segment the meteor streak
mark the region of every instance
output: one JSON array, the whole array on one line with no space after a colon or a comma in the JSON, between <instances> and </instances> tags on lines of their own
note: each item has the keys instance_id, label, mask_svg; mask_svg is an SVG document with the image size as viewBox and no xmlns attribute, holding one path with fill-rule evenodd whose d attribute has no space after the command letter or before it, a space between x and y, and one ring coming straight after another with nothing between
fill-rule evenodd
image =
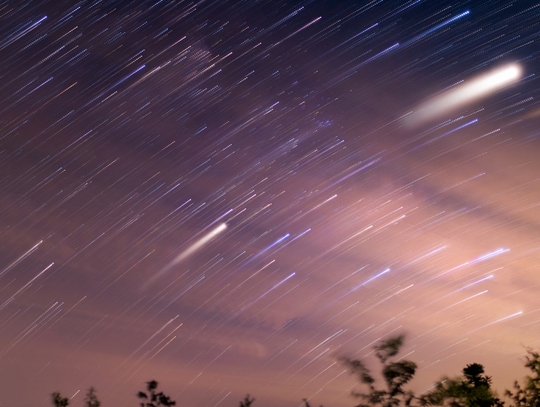
<instances>
[{"instance_id":1,"label":"meteor streak","mask_svg":"<svg viewBox=\"0 0 540 407\"><path fill-rule=\"evenodd\" d=\"M486 96L517 80L521 75L522 71L519 65L515 64L511 64L472 79L441 95L433 98L421 104L415 112L406 119L410 125L417 125L432 119L435 119L464 105Z\"/></svg>"},{"instance_id":2,"label":"meteor streak","mask_svg":"<svg viewBox=\"0 0 540 407\"><path fill-rule=\"evenodd\" d=\"M172 268L186 259L200 249L218 235L227 229L227 223L222 223L207 234L178 254L169 264L149 279L143 288L146 288L154 282L160 277L167 272Z\"/></svg>"}]
</instances>

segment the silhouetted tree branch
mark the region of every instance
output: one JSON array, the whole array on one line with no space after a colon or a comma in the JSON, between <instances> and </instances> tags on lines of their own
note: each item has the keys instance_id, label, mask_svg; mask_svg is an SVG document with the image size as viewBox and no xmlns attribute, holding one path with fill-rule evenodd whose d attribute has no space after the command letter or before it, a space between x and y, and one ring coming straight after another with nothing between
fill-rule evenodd
<instances>
[{"instance_id":1,"label":"silhouetted tree branch","mask_svg":"<svg viewBox=\"0 0 540 407\"><path fill-rule=\"evenodd\" d=\"M513 402L515 407L540 407L540 354L528 348L525 365L532 372L532 376L525 376L525 384L523 388L516 380L514 383L514 392L506 390L504 395L510 397Z\"/></svg>"},{"instance_id":2,"label":"silhouetted tree branch","mask_svg":"<svg viewBox=\"0 0 540 407\"><path fill-rule=\"evenodd\" d=\"M405 360L393 362L391 358L397 355L403 343L404 336L399 336L382 342L375 347L377 357L382 365L382 372L387 389L378 390L375 386L375 380L369 371L361 361L348 358L341 358L340 361L350 368L352 373L358 376L361 383L365 385L368 389L368 393L352 393L363 401L357 407L368 407L372 406L391 407L396 407L401 405L410 406L414 396L412 392L402 389L414 376L417 366L414 362Z\"/></svg>"},{"instance_id":3,"label":"silhouetted tree branch","mask_svg":"<svg viewBox=\"0 0 540 407\"><path fill-rule=\"evenodd\" d=\"M248 394L243 398L245 399L240 402L240 407L250 407L251 405L255 400L254 398L250 399L250 395Z\"/></svg>"}]
</instances>

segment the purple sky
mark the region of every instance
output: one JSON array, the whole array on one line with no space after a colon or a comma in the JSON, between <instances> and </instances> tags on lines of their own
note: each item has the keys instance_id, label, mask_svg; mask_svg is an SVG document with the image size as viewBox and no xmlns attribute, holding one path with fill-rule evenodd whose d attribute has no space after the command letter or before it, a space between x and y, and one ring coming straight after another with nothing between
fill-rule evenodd
<instances>
[{"instance_id":1,"label":"purple sky","mask_svg":"<svg viewBox=\"0 0 540 407\"><path fill-rule=\"evenodd\" d=\"M103 406L137 406L136 394L152 378L181 406L201 407L234 406L248 393L257 398L256 407L299 406L305 397L314 405L355 406L350 390L361 388L336 359L346 354L375 368L373 344L399 334L407 335L402 354L419 365L412 388L421 393L444 375L457 375L467 363L483 363L500 394L522 376L525 348L539 346L540 180L538 49L540 8L527 1L295 1L201 1L197 3L165 1L7 1L0 4L0 267L0 401L3 407L49 406L52 391L59 391L80 407L87 388L94 386ZM522 76L492 92L411 126L410 120L428 101L507 64L518 64Z\"/></svg>"}]
</instances>

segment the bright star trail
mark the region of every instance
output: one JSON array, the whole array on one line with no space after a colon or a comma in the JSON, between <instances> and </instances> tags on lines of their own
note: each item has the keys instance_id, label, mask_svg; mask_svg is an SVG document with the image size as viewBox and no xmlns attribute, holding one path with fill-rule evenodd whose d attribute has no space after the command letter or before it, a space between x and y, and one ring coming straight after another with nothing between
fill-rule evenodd
<instances>
[{"instance_id":1,"label":"bright star trail","mask_svg":"<svg viewBox=\"0 0 540 407\"><path fill-rule=\"evenodd\" d=\"M519 78L521 70L519 66L514 65L510 65L484 75L482 77L473 79L468 83L463 84L443 95L427 101L420 107L418 112L412 118L417 121L424 121L437 118L446 112L454 110L459 106L468 102L472 101L511 83Z\"/></svg>"},{"instance_id":2,"label":"bright star trail","mask_svg":"<svg viewBox=\"0 0 540 407\"><path fill-rule=\"evenodd\" d=\"M356 383L337 358L350 355L374 366L372 348L379 340L403 333L406 339L402 354L419 365L412 389L423 391L444 375L456 375L467 363L482 363L500 395L523 375L524 345L536 349L540 341L540 86L537 81L540 64L540 5L525 0L295 1L72 1L25 0L0 2L0 370L0 403L12 407L51 406L50 393L57 391L81 407L87 388L94 386L103 406L137 406L136 394L151 379L181 407L235 406L248 393L256 398L254 407L300 406L305 397L314 406L347 407L359 402L350 395Z\"/></svg>"}]
</instances>

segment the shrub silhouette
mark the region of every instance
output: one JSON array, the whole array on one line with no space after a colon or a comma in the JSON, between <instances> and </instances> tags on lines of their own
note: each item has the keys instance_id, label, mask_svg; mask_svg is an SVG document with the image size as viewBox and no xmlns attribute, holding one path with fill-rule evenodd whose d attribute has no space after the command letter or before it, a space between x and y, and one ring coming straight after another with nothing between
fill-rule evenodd
<instances>
[{"instance_id":1,"label":"shrub silhouette","mask_svg":"<svg viewBox=\"0 0 540 407\"><path fill-rule=\"evenodd\" d=\"M94 387L90 387L88 390L84 400L85 404L85 407L100 407L101 404L96 395L96 391Z\"/></svg>"},{"instance_id":2,"label":"shrub silhouette","mask_svg":"<svg viewBox=\"0 0 540 407\"><path fill-rule=\"evenodd\" d=\"M168 407L176 406L176 402L172 400L162 392L156 393L158 384L155 380L151 380L153 381L147 382L147 386L148 394L144 392L139 392L136 396L143 401L140 403L141 407L161 407L159 406Z\"/></svg>"},{"instance_id":3,"label":"shrub silhouette","mask_svg":"<svg viewBox=\"0 0 540 407\"><path fill-rule=\"evenodd\" d=\"M480 364L474 363L466 366L463 370L463 377L453 378L447 378L437 383L435 389L420 398L420 402L422 406L435 405L447 405L451 407L502 407L504 403L497 397L491 388L491 377L484 375L484 367Z\"/></svg>"},{"instance_id":4,"label":"shrub silhouette","mask_svg":"<svg viewBox=\"0 0 540 407\"><path fill-rule=\"evenodd\" d=\"M57 407L67 407L69 404L69 399L67 398L63 398L60 394L59 392L55 392L51 394L53 404Z\"/></svg>"}]
</instances>

